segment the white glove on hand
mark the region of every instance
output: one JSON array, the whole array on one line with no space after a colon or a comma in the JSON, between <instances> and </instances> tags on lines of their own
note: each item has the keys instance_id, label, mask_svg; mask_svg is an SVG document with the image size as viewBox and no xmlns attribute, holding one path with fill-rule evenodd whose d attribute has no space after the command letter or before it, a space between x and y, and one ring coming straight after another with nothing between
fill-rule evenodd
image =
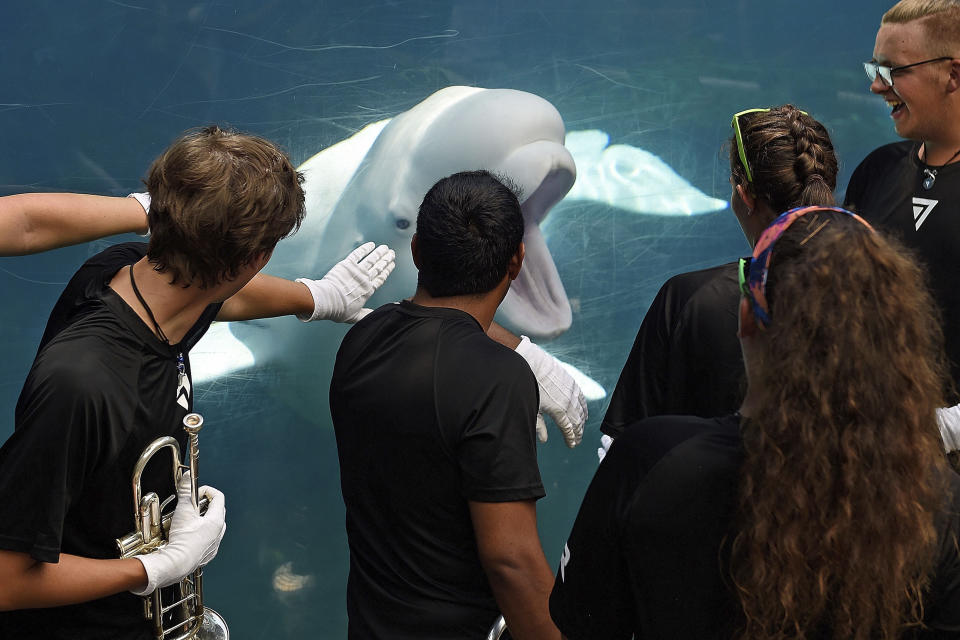
<instances>
[{"instance_id":1,"label":"white glove on hand","mask_svg":"<svg viewBox=\"0 0 960 640\"><path fill-rule=\"evenodd\" d=\"M960 449L960 405L949 407L936 409L938 423L945 448L948 453Z\"/></svg>"},{"instance_id":2,"label":"white glove on hand","mask_svg":"<svg viewBox=\"0 0 960 640\"><path fill-rule=\"evenodd\" d=\"M368 242L354 250L343 260L336 265L319 281L300 277L296 280L309 288L314 300L315 307L312 315L298 314L298 318L305 322L321 319L327 319L337 322L355 323L373 310L362 307L378 287L382 285L395 267L395 252L385 245L375 246L375 242Z\"/></svg>"},{"instance_id":3,"label":"white glove on hand","mask_svg":"<svg viewBox=\"0 0 960 640\"><path fill-rule=\"evenodd\" d=\"M581 441L584 425L588 415L586 402L582 392L573 377L564 369L559 361L531 342L527 336L521 336L521 341L515 350L527 361L537 380L540 392L540 414L537 419L537 429L538 437L541 442L546 442L548 437L546 425L542 415L544 412L553 419L561 431L568 447L573 448Z\"/></svg>"},{"instance_id":4,"label":"white glove on hand","mask_svg":"<svg viewBox=\"0 0 960 640\"><path fill-rule=\"evenodd\" d=\"M225 499L221 492L207 485L198 489L199 496L207 496L209 503L206 511L202 517L197 509L192 505L190 475L187 471L182 477L177 489L178 499L170 526L169 539L166 545L150 553L136 556L144 566L149 581L143 590L131 592L138 596L148 595L158 588L165 587L180 581L184 577L215 558L226 529L225 518Z\"/></svg>"},{"instance_id":5,"label":"white glove on hand","mask_svg":"<svg viewBox=\"0 0 960 640\"><path fill-rule=\"evenodd\" d=\"M601 436L600 446L597 451L599 462L602 462L609 450L609 449L613 442L613 438L605 434Z\"/></svg>"},{"instance_id":6,"label":"white glove on hand","mask_svg":"<svg viewBox=\"0 0 960 640\"><path fill-rule=\"evenodd\" d=\"M150 236L149 221L149 210L151 202L151 195L147 192L130 193L127 197L132 198L137 200L144 210L145 214L147 215L148 225L147 230L143 237Z\"/></svg>"}]
</instances>

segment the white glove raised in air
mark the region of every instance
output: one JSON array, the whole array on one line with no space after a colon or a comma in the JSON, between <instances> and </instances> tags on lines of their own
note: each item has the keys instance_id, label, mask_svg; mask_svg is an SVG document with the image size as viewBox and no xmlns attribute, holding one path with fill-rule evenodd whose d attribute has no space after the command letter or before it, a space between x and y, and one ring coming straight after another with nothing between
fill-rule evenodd
<instances>
[{"instance_id":1,"label":"white glove raised in air","mask_svg":"<svg viewBox=\"0 0 960 640\"><path fill-rule=\"evenodd\" d=\"M332 268L320 281L303 278L295 280L308 287L313 297L315 306L312 315L298 314L298 318L305 322L322 319L351 323L356 322L372 311L363 306L377 288L382 285L395 267L395 252L385 245L376 246L374 242L369 242L360 246Z\"/></svg>"},{"instance_id":2,"label":"white glove raised in air","mask_svg":"<svg viewBox=\"0 0 960 640\"><path fill-rule=\"evenodd\" d=\"M546 425L542 415L544 412L553 419L559 428L568 447L573 448L581 441L584 425L588 415L586 402L582 392L575 380L562 366L558 360L530 341L528 337L522 335L520 343L515 350L526 360L537 380L540 392L540 403L537 424L538 439L542 442L546 442L548 437Z\"/></svg>"},{"instance_id":3,"label":"white glove raised in air","mask_svg":"<svg viewBox=\"0 0 960 640\"><path fill-rule=\"evenodd\" d=\"M201 516L198 509L192 505L190 476L188 472L183 474L177 489L178 499L171 523L167 543L153 552L137 556L146 570L148 581L144 589L132 592L136 595L148 595L155 590L178 582L185 576L211 561L216 555L226 529L225 518L225 499L221 492L208 486L198 488L198 497L206 496L209 502L205 513Z\"/></svg>"}]
</instances>

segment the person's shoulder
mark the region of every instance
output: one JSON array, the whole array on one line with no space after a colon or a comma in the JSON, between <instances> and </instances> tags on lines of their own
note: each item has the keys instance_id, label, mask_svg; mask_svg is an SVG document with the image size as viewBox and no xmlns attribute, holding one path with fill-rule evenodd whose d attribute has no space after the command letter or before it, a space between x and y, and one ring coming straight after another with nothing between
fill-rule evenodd
<instances>
[{"instance_id":1,"label":"person's shoulder","mask_svg":"<svg viewBox=\"0 0 960 640\"><path fill-rule=\"evenodd\" d=\"M681 306L691 299L705 292L713 292L720 288L726 290L737 290L737 263L733 262L700 270L681 273L673 276L667 280L661 288L658 297L663 297L671 301L674 306Z\"/></svg>"},{"instance_id":2,"label":"person's shoulder","mask_svg":"<svg viewBox=\"0 0 960 640\"><path fill-rule=\"evenodd\" d=\"M891 164L895 164L911 155L916 148L917 143L910 140L902 140L883 145L870 152L861 162L855 170L855 173L862 168L872 168Z\"/></svg>"},{"instance_id":3,"label":"person's shoulder","mask_svg":"<svg viewBox=\"0 0 960 640\"><path fill-rule=\"evenodd\" d=\"M732 458L738 455L741 445L739 433L739 419L733 415L714 418L704 418L686 415L662 415L650 417L628 425L616 440L615 445L631 452L631 456L642 461L647 469L651 468L671 453L675 453L681 448L688 450L722 452Z\"/></svg>"},{"instance_id":4,"label":"person's shoulder","mask_svg":"<svg viewBox=\"0 0 960 640\"><path fill-rule=\"evenodd\" d=\"M75 378L96 379L99 373L113 373L121 369L126 369L136 354L131 352L131 345L136 344L135 340L124 340L125 330L109 313L104 311L99 314L116 329L104 331L104 323L90 316L64 329L40 351L35 362L35 367L48 371Z\"/></svg>"},{"instance_id":5,"label":"person's shoulder","mask_svg":"<svg viewBox=\"0 0 960 640\"><path fill-rule=\"evenodd\" d=\"M134 241L115 244L107 247L87 260L84 264L84 267L118 267L137 262L146 254L147 248L147 243Z\"/></svg>"},{"instance_id":6,"label":"person's shoulder","mask_svg":"<svg viewBox=\"0 0 960 640\"><path fill-rule=\"evenodd\" d=\"M128 359L111 357L112 347L91 335L65 340L55 339L43 349L34 362L26 380L20 402L27 402L31 397L33 402L52 403L60 407L73 407L72 412L83 411L81 407L100 406L118 389L129 384L132 362Z\"/></svg>"}]
</instances>

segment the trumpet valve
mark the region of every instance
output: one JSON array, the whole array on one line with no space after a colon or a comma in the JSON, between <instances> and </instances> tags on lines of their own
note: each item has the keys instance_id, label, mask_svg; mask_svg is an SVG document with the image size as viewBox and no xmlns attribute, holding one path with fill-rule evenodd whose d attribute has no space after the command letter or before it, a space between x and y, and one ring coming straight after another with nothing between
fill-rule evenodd
<instances>
[{"instance_id":1,"label":"trumpet valve","mask_svg":"<svg viewBox=\"0 0 960 640\"><path fill-rule=\"evenodd\" d=\"M150 546L154 543L162 540L162 523L160 515L160 504L158 495L153 492L148 492L141 500L139 513L143 542L145 546Z\"/></svg>"}]
</instances>

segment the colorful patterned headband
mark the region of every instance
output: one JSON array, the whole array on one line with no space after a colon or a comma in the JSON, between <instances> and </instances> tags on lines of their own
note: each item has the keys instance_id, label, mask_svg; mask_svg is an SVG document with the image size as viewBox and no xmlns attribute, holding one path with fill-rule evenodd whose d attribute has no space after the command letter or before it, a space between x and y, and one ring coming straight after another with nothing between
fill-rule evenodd
<instances>
[{"instance_id":1,"label":"colorful patterned headband","mask_svg":"<svg viewBox=\"0 0 960 640\"><path fill-rule=\"evenodd\" d=\"M848 215L860 222L872 231L872 227L861 217L847 210L837 207L807 206L795 208L780 215L763 231L756 244L751 259L741 259L740 266L741 291L749 299L754 316L766 327L770 324L770 312L765 293L765 289L774 245L788 227L801 216L812 212L831 211ZM826 225L826 221L816 228L804 242L818 232Z\"/></svg>"}]
</instances>

